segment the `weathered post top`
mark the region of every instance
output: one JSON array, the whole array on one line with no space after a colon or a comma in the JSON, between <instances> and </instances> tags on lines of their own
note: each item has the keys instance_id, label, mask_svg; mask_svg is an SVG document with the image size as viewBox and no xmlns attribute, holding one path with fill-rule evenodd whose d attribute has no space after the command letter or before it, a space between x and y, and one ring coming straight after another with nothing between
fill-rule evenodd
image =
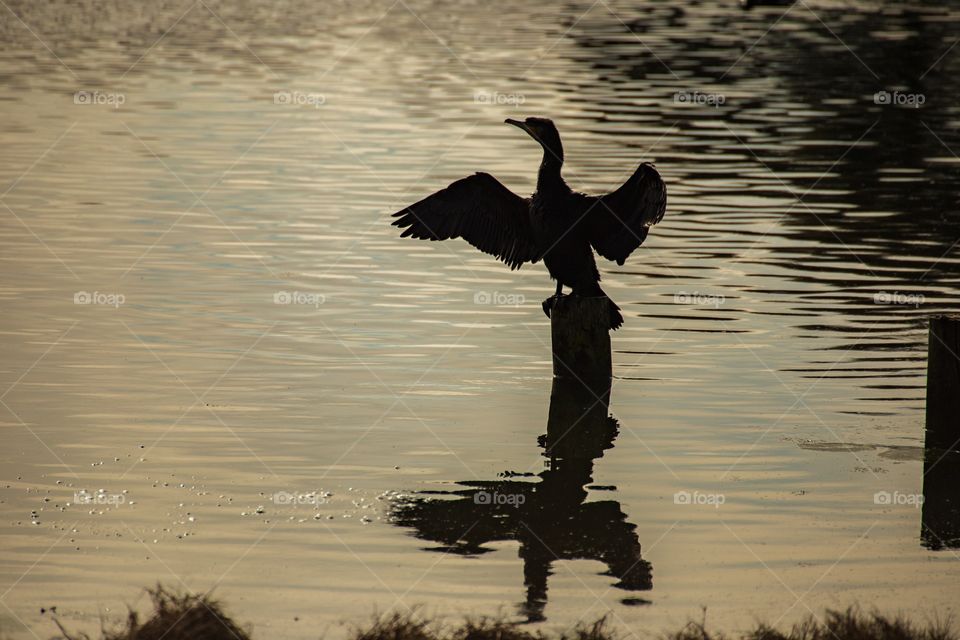
<instances>
[{"instance_id":1,"label":"weathered post top","mask_svg":"<svg viewBox=\"0 0 960 640\"><path fill-rule=\"evenodd\" d=\"M551 313L551 328L554 376L578 379L591 386L608 384L612 373L611 343L609 334L610 320L610 303L607 297L585 297L569 295L555 299Z\"/></svg>"},{"instance_id":2,"label":"weathered post top","mask_svg":"<svg viewBox=\"0 0 960 640\"><path fill-rule=\"evenodd\" d=\"M946 450L960 450L960 315L939 315L930 318L928 346L927 399L926 410L926 446Z\"/></svg>"}]
</instances>

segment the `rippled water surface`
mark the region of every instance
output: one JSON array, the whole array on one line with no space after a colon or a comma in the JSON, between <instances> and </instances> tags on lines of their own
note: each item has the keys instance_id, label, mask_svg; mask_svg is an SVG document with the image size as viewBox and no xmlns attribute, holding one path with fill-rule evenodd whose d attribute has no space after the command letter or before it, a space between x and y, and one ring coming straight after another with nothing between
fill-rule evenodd
<instances>
[{"instance_id":1,"label":"rippled water surface","mask_svg":"<svg viewBox=\"0 0 960 640\"><path fill-rule=\"evenodd\" d=\"M810 2L742 11L735 2L252 2L8 2L1 10L0 296L2 300L0 551L0 624L15 638L56 631L42 607L55 606L67 627L96 630L100 613L118 617L153 582L216 593L263 637L336 637L374 611L416 605L442 615L497 613L559 629L609 612L612 625L644 636L701 614L723 628L740 629L755 619L786 622L831 605L955 613L960 591L956 528L921 529L926 317L958 304L957 132L960 11L941 3ZM399 238L388 214L472 171L487 170L520 194L533 190L540 149L502 119L535 114L553 117L565 139L567 181L580 191L601 192L620 184L641 160L655 161L669 187L667 216L625 266L601 265L605 290L622 306L627 325L613 335L614 379L609 410L620 428L590 452L591 465L543 472L551 378L549 325L539 304L554 288L541 264L513 272L462 242L419 243ZM484 511L477 488L530 497L545 513L570 499L578 511L543 528L508 505ZM277 504L277 492L320 493L314 504ZM633 583L614 567L626 547L637 563ZM927 481L956 482L956 463L948 458ZM78 505L79 490L104 497Z\"/></svg>"}]
</instances>

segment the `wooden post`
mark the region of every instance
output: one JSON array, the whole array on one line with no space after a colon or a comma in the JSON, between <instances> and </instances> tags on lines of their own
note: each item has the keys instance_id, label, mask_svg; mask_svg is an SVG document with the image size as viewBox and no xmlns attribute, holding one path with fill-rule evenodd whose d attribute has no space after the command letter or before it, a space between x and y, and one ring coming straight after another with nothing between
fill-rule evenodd
<instances>
[{"instance_id":1,"label":"wooden post","mask_svg":"<svg viewBox=\"0 0 960 640\"><path fill-rule=\"evenodd\" d=\"M555 300L551 313L551 327L554 376L558 377L579 379L591 386L608 387L612 371L611 344L609 333L610 323L610 303L606 297L583 297L569 295Z\"/></svg>"},{"instance_id":2,"label":"wooden post","mask_svg":"<svg viewBox=\"0 0 960 640\"><path fill-rule=\"evenodd\" d=\"M926 447L944 450L960 450L960 316L943 316L933 316L930 320L928 344L927 400L926 407Z\"/></svg>"},{"instance_id":3,"label":"wooden post","mask_svg":"<svg viewBox=\"0 0 960 640\"><path fill-rule=\"evenodd\" d=\"M921 515L921 540L925 547L935 550L946 548L960 548L960 452L945 451L941 448L927 448L925 451L922 483L923 499Z\"/></svg>"},{"instance_id":4,"label":"wooden post","mask_svg":"<svg viewBox=\"0 0 960 640\"><path fill-rule=\"evenodd\" d=\"M925 447L921 525L921 540L929 549L960 548L960 316L931 316L929 327Z\"/></svg>"}]
</instances>

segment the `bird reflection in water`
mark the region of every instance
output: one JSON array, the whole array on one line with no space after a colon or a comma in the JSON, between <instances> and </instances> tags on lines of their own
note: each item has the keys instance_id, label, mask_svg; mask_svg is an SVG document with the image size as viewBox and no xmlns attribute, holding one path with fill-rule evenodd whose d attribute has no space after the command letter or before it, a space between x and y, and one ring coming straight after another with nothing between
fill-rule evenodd
<instances>
[{"instance_id":1,"label":"bird reflection in water","mask_svg":"<svg viewBox=\"0 0 960 640\"><path fill-rule=\"evenodd\" d=\"M604 562L616 588L628 591L652 590L652 566L642 558L635 525L628 522L620 504L613 500L586 501L588 494L586 486L592 482L594 460L611 447L618 433L618 422L608 414L610 382L588 385L576 379L556 377L552 389L547 432L538 439L548 461L537 482L519 479L527 474L505 474L500 480L459 482L460 490L422 491L394 503L391 514L394 525L412 528L415 537L440 544L425 550L474 556L494 550L483 546L493 541L516 540L520 546L526 597L519 610L528 622L544 621L549 579L556 560L590 559ZM645 604L646 599L625 597L624 604Z\"/></svg>"}]
</instances>

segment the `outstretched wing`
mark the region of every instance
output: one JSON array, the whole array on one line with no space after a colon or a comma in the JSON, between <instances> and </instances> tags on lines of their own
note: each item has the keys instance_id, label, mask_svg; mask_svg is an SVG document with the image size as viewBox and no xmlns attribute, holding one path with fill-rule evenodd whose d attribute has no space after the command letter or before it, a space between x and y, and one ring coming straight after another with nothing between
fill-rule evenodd
<instances>
[{"instance_id":1,"label":"outstretched wing","mask_svg":"<svg viewBox=\"0 0 960 640\"><path fill-rule=\"evenodd\" d=\"M516 195L488 173L478 173L454 182L449 186L394 214L397 219L392 224L404 229L401 236L433 240L442 240L460 237L482 251L495 256L515 270L525 262L539 260L529 214L529 200Z\"/></svg>"},{"instance_id":2,"label":"outstretched wing","mask_svg":"<svg viewBox=\"0 0 960 640\"><path fill-rule=\"evenodd\" d=\"M630 254L645 240L650 227L662 219L666 206L666 185L652 164L642 163L629 180L614 192L590 199L588 205L591 209L586 220L592 246L603 257L622 265Z\"/></svg>"}]
</instances>

